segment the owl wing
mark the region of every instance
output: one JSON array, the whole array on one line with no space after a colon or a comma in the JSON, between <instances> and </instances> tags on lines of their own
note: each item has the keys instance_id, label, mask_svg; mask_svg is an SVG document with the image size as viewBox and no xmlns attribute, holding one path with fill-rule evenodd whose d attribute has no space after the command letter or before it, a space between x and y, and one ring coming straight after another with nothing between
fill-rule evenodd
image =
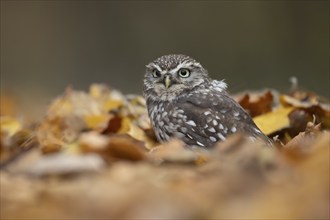
<instances>
[{"instance_id":1,"label":"owl wing","mask_svg":"<svg viewBox=\"0 0 330 220\"><path fill-rule=\"evenodd\" d=\"M187 127L189 128L187 134L194 139L190 142L196 141L195 144L199 145L212 146L215 142L226 139L228 135L239 132L244 133L253 138L260 138L268 142L269 140L260 130L255 124L252 119L244 109L224 91L210 89L209 92L196 92L188 95L187 97L179 99L177 106L178 108L182 109L187 117L185 122Z\"/></svg>"}]
</instances>

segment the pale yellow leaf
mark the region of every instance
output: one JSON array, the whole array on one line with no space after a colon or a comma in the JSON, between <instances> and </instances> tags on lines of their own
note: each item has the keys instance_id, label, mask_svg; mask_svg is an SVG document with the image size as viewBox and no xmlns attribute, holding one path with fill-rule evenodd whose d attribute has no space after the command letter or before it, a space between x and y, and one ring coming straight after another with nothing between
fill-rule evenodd
<instances>
[{"instance_id":1,"label":"pale yellow leaf","mask_svg":"<svg viewBox=\"0 0 330 220\"><path fill-rule=\"evenodd\" d=\"M254 121L261 130L261 131L267 135L268 135L274 132L289 126L289 121L288 114L295 108L291 107L280 107L275 110L271 112L253 118Z\"/></svg>"}]
</instances>

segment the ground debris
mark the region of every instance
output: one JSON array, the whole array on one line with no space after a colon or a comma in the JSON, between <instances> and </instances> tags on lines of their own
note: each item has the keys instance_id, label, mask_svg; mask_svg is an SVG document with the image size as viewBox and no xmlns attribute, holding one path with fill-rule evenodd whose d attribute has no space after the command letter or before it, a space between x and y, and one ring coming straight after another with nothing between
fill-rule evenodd
<instances>
[{"instance_id":1,"label":"ground debris","mask_svg":"<svg viewBox=\"0 0 330 220\"><path fill-rule=\"evenodd\" d=\"M37 126L28 124L12 115L1 115L0 165L0 219L45 219L76 218L95 219L100 218L121 219L126 218L149 219L323 219L329 219L329 172L330 114L329 105L314 93L302 91L296 89L287 94L281 94L272 89L261 92L248 92L240 94L242 106L253 115L256 123L264 133L272 137L277 137L278 142L271 147L262 142L250 140L240 134L233 135L223 142L217 143L214 148L208 150L186 146L183 142L174 139L166 143L157 143L147 113L144 99L138 95L125 95L118 91L105 85L93 84L87 93L68 88L63 95L52 101L45 117Z\"/></svg>"}]
</instances>

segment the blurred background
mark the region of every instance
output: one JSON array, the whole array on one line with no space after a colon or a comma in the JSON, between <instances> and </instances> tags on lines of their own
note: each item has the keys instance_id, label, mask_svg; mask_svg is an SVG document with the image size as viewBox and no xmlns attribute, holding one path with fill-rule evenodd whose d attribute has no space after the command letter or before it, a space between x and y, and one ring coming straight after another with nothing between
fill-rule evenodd
<instances>
[{"instance_id":1,"label":"blurred background","mask_svg":"<svg viewBox=\"0 0 330 220\"><path fill-rule=\"evenodd\" d=\"M1 0L1 97L13 97L18 107L17 113L23 113L35 117L42 116L51 100L62 93L67 86L71 84L74 88L87 90L90 84L97 82L105 83L126 93L142 93L142 81L146 64L162 55L174 53L188 54L198 60L209 72L212 78L225 79L229 84L229 90L233 93L249 89L274 88L285 92L290 88L289 77L296 76L301 86L329 98L329 1L156 1L10 1Z\"/></svg>"}]
</instances>

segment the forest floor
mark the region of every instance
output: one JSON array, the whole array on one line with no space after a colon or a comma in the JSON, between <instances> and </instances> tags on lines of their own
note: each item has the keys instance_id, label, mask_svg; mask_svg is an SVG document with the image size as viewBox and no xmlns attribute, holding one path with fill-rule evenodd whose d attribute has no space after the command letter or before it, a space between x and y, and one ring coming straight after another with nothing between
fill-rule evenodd
<instances>
[{"instance_id":1,"label":"forest floor","mask_svg":"<svg viewBox=\"0 0 330 220\"><path fill-rule=\"evenodd\" d=\"M314 93L296 88L287 93L281 93L275 90L267 90L256 92L243 92L234 96L252 117L261 130L275 141L272 147L262 142L246 140L242 134L231 135L226 141L217 143L213 149L188 148L179 140L173 140L167 143L158 143L153 133L146 110L144 99L138 95L124 95L119 91L103 85L93 84L88 91L79 91L69 88L61 95L52 101L43 119L37 122L26 122L6 108L6 102L1 101L0 172L0 219L67 219L71 218L98 219L120 218L159 219L329 219L329 192L330 107L328 100L324 100Z\"/></svg>"}]
</instances>

